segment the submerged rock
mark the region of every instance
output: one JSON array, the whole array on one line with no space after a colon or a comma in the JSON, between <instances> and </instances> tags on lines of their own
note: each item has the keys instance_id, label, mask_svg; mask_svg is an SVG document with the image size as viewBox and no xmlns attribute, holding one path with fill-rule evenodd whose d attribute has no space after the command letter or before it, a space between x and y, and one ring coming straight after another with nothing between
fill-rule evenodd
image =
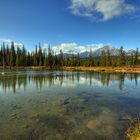
<instances>
[{"instance_id":1,"label":"submerged rock","mask_svg":"<svg viewBox=\"0 0 140 140\"><path fill-rule=\"evenodd\" d=\"M72 99L70 97L66 99L62 101L61 100L61 105L66 105L70 103L70 99Z\"/></svg>"}]
</instances>

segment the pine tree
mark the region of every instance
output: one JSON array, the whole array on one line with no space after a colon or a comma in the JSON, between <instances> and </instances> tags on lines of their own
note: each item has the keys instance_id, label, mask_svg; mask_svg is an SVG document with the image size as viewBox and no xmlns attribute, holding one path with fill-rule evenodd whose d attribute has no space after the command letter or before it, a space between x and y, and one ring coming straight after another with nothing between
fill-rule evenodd
<instances>
[{"instance_id":1,"label":"pine tree","mask_svg":"<svg viewBox=\"0 0 140 140\"><path fill-rule=\"evenodd\" d=\"M138 51L139 53L138 49L138 47L135 52L134 59L134 65L137 65L138 63Z\"/></svg>"},{"instance_id":2,"label":"pine tree","mask_svg":"<svg viewBox=\"0 0 140 140\"><path fill-rule=\"evenodd\" d=\"M27 64L25 65L30 66L31 66L31 62L32 64L31 60L31 56L29 52L28 51L26 58L27 56Z\"/></svg>"},{"instance_id":3,"label":"pine tree","mask_svg":"<svg viewBox=\"0 0 140 140\"><path fill-rule=\"evenodd\" d=\"M130 62L130 66L133 66L134 64L134 57L133 53L131 53Z\"/></svg>"},{"instance_id":4,"label":"pine tree","mask_svg":"<svg viewBox=\"0 0 140 140\"><path fill-rule=\"evenodd\" d=\"M47 59L46 50L44 48L43 53L43 65L46 66L47 66Z\"/></svg>"},{"instance_id":5,"label":"pine tree","mask_svg":"<svg viewBox=\"0 0 140 140\"><path fill-rule=\"evenodd\" d=\"M106 62L106 66L111 66L111 58L109 48L107 51Z\"/></svg>"},{"instance_id":6,"label":"pine tree","mask_svg":"<svg viewBox=\"0 0 140 140\"><path fill-rule=\"evenodd\" d=\"M34 66L38 66L38 46L36 44L35 49L35 51L33 56Z\"/></svg>"},{"instance_id":7,"label":"pine tree","mask_svg":"<svg viewBox=\"0 0 140 140\"><path fill-rule=\"evenodd\" d=\"M15 66L15 62L16 58L15 49L14 42L11 42L11 46L10 55L10 68L14 66Z\"/></svg>"},{"instance_id":8,"label":"pine tree","mask_svg":"<svg viewBox=\"0 0 140 140\"><path fill-rule=\"evenodd\" d=\"M106 54L104 50L101 52L100 61L100 66L106 66Z\"/></svg>"},{"instance_id":9,"label":"pine tree","mask_svg":"<svg viewBox=\"0 0 140 140\"><path fill-rule=\"evenodd\" d=\"M24 46L24 44L22 48L21 58L22 66L27 66L27 52Z\"/></svg>"},{"instance_id":10,"label":"pine tree","mask_svg":"<svg viewBox=\"0 0 140 140\"><path fill-rule=\"evenodd\" d=\"M17 50L16 59L16 65L17 67L20 66L20 48L18 46Z\"/></svg>"},{"instance_id":11,"label":"pine tree","mask_svg":"<svg viewBox=\"0 0 140 140\"><path fill-rule=\"evenodd\" d=\"M63 53L61 49L60 51L59 58L59 62L60 66L63 66L63 61L64 63L63 57Z\"/></svg>"},{"instance_id":12,"label":"pine tree","mask_svg":"<svg viewBox=\"0 0 140 140\"><path fill-rule=\"evenodd\" d=\"M93 56L92 49L90 49L89 56L88 61L89 59L88 64L89 62L89 66L93 66Z\"/></svg>"},{"instance_id":13,"label":"pine tree","mask_svg":"<svg viewBox=\"0 0 140 140\"><path fill-rule=\"evenodd\" d=\"M123 49L123 47L121 47L119 51L118 62L118 66L125 66L126 63L125 52Z\"/></svg>"},{"instance_id":14,"label":"pine tree","mask_svg":"<svg viewBox=\"0 0 140 140\"><path fill-rule=\"evenodd\" d=\"M55 53L54 60L54 66L58 66L58 58L56 54Z\"/></svg>"},{"instance_id":15,"label":"pine tree","mask_svg":"<svg viewBox=\"0 0 140 140\"><path fill-rule=\"evenodd\" d=\"M8 45L7 44L6 51L6 56L7 62L7 66L10 66L10 61L11 51Z\"/></svg>"},{"instance_id":16,"label":"pine tree","mask_svg":"<svg viewBox=\"0 0 140 140\"><path fill-rule=\"evenodd\" d=\"M3 66L5 69L6 65L6 57L5 44L3 42L2 49L2 56Z\"/></svg>"},{"instance_id":17,"label":"pine tree","mask_svg":"<svg viewBox=\"0 0 140 140\"><path fill-rule=\"evenodd\" d=\"M53 65L53 57L52 52L49 46L48 49L48 67L49 65L52 69Z\"/></svg>"},{"instance_id":18,"label":"pine tree","mask_svg":"<svg viewBox=\"0 0 140 140\"><path fill-rule=\"evenodd\" d=\"M39 61L39 66L42 66L43 62L42 61L42 56L43 58L42 53L41 45L39 43L39 49L38 53Z\"/></svg>"},{"instance_id":19,"label":"pine tree","mask_svg":"<svg viewBox=\"0 0 140 140\"><path fill-rule=\"evenodd\" d=\"M76 66L80 66L81 65L80 60L80 55L81 54L77 53L76 60Z\"/></svg>"}]
</instances>

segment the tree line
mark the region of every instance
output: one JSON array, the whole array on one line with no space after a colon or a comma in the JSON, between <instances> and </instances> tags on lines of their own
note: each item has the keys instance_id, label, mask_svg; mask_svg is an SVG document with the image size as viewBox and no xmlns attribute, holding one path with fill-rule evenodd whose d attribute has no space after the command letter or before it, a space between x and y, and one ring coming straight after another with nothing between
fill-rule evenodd
<instances>
[{"instance_id":1,"label":"tree line","mask_svg":"<svg viewBox=\"0 0 140 140\"><path fill-rule=\"evenodd\" d=\"M120 66L128 66L132 67L135 66L140 65L139 54L139 52L138 47L134 53L131 53L131 56L127 56L122 46L119 50L119 54L116 56L111 56L110 50L104 51L105 50L102 51L100 56L98 57L93 57L93 54L91 49L87 58L81 58L79 53L76 55L73 54L71 57L64 57L63 51L61 49L59 54L56 54L49 46L47 50L42 48L40 44L35 46L35 50L31 52L27 51L25 47L24 46L22 47L16 46L14 42L10 42L12 43L10 45L6 45L5 43L2 44L0 48L0 66L3 66L4 68L9 67L9 68L13 67L17 67L24 66L24 67L29 66L47 66L51 68L57 67L68 66L103 66L101 67L111 66L115 67Z\"/></svg>"}]
</instances>

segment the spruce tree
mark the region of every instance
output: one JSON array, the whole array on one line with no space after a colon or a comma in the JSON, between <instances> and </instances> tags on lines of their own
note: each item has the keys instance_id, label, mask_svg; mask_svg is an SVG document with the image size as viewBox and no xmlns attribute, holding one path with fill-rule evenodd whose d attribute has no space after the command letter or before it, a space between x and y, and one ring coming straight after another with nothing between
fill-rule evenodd
<instances>
[{"instance_id":1,"label":"spruce tree","mask_svg":"<svg viewBox=\"0 0 140 140\"><path fill-rule=\"evenodd\" d=\"M122 46L119 51L118 62L118 66L125 66L126 63L125 52L123 49L123 46Z\"/></svg>"},{"instance_id":2,"label":"spruce tree","mask_svg":"<svg viewBox=\"0 0 140 140\"><path fill-rule=\"evenodd\" d=\"M133 53L131 53L130 62L130 66L133 66L134 64L134 57Z\"/></svg>"},{"instance_id":3,"label":"spruce tree","mask_svg":"<svg viewBox=\"0 0 140 140\"><path fill-rule=\"evenodd\" d=\"M106 54L104 50L101 52L100 61L100 66L106 66Z\"/></svg>"},{"instance_id":4,"label":"spruce tree","mask_svg":"<svg viewBox=\"0 0 140 140\"><path fill-rule=\"evenodd\" d=\"M135 52L134 59L134 65L137 65L138 63L138 51L139 53L138 49L138 47Z\"/></svg>"},{"instance_id":5,"label":"spruce tree","mask_svg":"<svg viewBox=\"0 0 140 140\"><path fill-rule=\"evenodd\" d=\"M108 48L107 52L106 61L106 66L111 66L111 61L110 50Z\"/></svg>"},{"instance_id":6,"label":"spruce tree","mask_svg":"<svg viewBox=\"0 0 140 140\"><path fill-rule=\"evenodd\" d=\"M11 46L10 55L10 68L14 66L15 66L16 55L15 52L15 47L14 42L11 42Z\"/></svg>"},{"instance_id":7,"label":"spruce tree","mask_svg":"<svg viewBox=\"0 0 140 140\"><path fill-rule=\"evenodd\" d=\"M89 56L88 61L89 59L88 64L89 62L89 66L93 66L93 56L92 49L90 49Z\"/></svg>"}]
</instances>

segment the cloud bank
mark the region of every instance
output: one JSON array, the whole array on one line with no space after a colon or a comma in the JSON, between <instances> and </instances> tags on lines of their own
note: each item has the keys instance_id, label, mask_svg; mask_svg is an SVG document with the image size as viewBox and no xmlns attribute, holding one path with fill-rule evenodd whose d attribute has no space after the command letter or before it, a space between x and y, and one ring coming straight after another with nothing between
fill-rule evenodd
<instances>
[{"instance_id":1,"label":"cloud bank","mask_svg":"<svg viewBox=\"0 0 140 140\"><path fill-rule=\"evenodd\" d=\"M79 53L88 52L91 50L94 51L100 48L103 48L105 46L111 46L111 47L113 46L109 44L107 45L102 44L104 43L96 44L92 44L80 45L76 43L61 43L63 44L56 45L51 47L54 52L54 53L59 54L61 49L63 52L64 53L71 54L75 54ZM46 49L50 46L48 44L44 44L43 47L45 49Z\"/></svg>"},{"instance_id":2,"label":"cloud bank","mask_svg":"<svg viewBox=\"0 0 140 140\"><path fill-rule=\"evenodd\" d=\"M106 21L111 19L115 17L121 16L125 14L129 14L135 11L136 10L135 6L126 2L126 0L71 0L71 4L70 8L73 14L76 15L80 16L87 17L94 20Z\"/></svg>"}]
</instances>

